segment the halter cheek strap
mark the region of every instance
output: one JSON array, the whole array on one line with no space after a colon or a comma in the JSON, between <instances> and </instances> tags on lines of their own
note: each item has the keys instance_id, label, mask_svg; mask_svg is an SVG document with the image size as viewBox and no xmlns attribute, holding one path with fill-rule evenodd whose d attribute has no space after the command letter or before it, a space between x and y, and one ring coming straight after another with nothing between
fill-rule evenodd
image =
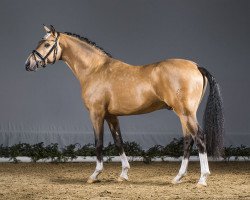
<instances>
[{"instance_id":1,"label":"halter cheek strap","mask_svg":"<svg viewBox=\"0 0 250 200\"><path fill-rule=\"evenodd\" d=\"M37 67L38 65L38 61L36 60L36 56L34 55L36 55L40 58L43 63L42 67L46 67L46 60L50 54L54 51L54 56L53 56L54 58L52 64L54 64L56 60L56 56L58 51L57 46L58 39L60 34L61 33L57 32L57 37L56 37L54 45L51 47L47 54L43 57L37 50L33 50L32 53L35 59Z\"/></svg>"},{"instance_id":2,"label":"halter cheek strap","mask_svg":"<svg viewBox=\"0 0 250 200\"><path fill-rule=\"evenodd\" d=\"M45 59L43 57L38 51L34 50L33 49L32 54L36 54L44 63L45 61Z\"/></svg>"}]
</instances>

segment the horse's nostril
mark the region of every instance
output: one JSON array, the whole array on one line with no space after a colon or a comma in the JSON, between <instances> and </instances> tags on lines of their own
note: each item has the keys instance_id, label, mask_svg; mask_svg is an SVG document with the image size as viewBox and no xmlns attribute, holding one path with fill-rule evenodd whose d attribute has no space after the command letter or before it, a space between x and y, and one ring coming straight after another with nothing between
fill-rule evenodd
<instances>
[{"instance_id":1,"label":"horse's nostril","mask_svg":"<svg viewBox=\"0 0 250 200\"><path fill-rule=\"evenodd\" d=\"M30 63L28 60L25 64L26 68L27 67L31 64Z\"/></svg>"}]
</instances>

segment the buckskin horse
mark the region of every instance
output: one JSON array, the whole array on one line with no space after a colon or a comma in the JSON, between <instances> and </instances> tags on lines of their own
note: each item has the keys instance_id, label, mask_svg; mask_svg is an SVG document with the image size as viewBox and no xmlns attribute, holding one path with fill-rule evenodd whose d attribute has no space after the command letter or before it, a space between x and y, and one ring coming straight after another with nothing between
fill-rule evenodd
<instances>
[{"instance_id":1,"label":"buckskin horse","mask_svg":"<svg viewBox=\"0 0 250 200\"><path fill-rule=\"evenodd\" d=\"M182 59L170 59L155 63L141 66L134 66L113 58L112 56L94 43L86 38L69 32L64 33L56 31L54 27L50 25L49 27L44 26L46 34L29 56L25 64L27 71L35 71L39 68L44 68L48 64L52 64L59 60L63 60L69 67L80 82L82 93L82 99L88 111L93 127L95 139L96 155L97 157L95 170L88 180L87 183L93 183L98 181L98 175L103 171L103 154L102 156L103 143L104 121L106 121L111 132L115 144L119 151L122 165L122 171L117 181L123 181L128 180L128 172L130 166L124 151L118 116L132 115L148 113L156 110L163 109L173 110L179 118L182 126L184 138L184 154L182 160L180 169L177 175L172 181L173 184L180 183L182 178L186 175L190 153L193 145L195 142L198 149L200 161L201 175L197 185L200 186L207 186L206 179L210 173L208 163L207 154L216 157L220 156L223 146L224 121L221 94L218 84L213 76L204 68L200 67L195 63L191 61ZM207 84L209 84L210 90L204 114L203 121L204 125L203 130L199 126L196 115L197 110L205 92Z\"/></svg>"}]
</instances>

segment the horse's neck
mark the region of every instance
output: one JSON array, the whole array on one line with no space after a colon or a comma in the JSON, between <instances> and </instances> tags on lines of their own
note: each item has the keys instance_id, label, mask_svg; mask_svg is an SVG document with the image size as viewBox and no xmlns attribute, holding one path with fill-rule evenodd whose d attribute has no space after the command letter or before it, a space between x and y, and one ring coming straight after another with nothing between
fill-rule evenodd
<instances>
[{"instance_id":1,"label":"horse's neck","mask_svg":"<svg viewBox=\"0 0 250 200\"><path fill-rule=\"evenodd\" d=\"M63 34L61 34L60 43L60 45L62 49L62 54L61 58L69 67L73 72L74 74L81 82L86 80L89 75L103 65L110 58L102 53L101 51L90 45L85 42L73 37Z\"/></svg>"}]
</instances>

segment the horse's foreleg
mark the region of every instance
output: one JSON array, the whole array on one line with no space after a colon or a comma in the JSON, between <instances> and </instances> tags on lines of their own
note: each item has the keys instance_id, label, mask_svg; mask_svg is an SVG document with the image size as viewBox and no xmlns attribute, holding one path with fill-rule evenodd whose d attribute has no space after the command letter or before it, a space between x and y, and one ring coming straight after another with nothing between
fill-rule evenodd
<instances>
[{"instance_id":1,"label":"horse's foreleg","mask_svg":"<svg viewBox=\"0 0 250 200\"><path fill-rule=\"evenodd\" d=\"M90 111L90 116L94 131L95 138L96 154L97 157L96 166L94 173L89 177L88 182L89 183L93 183L98 181L98 175L102 172L103 168L103 157L102 153L103 147L103 133L104 115L102 112L98 111L99 112L94 111Z\"/></svg>"},{"instance_id":2,"label":"horse's foreleg","mask_svg":"<svg viewBox=\"0 0 250 200\"><path fill-rule=\"evenodd\" d=\"M118 181L128 180L128 171L130 168L130 166L124 151L123 146L123 142L120 129L118 118L115 116L110 116L106 118L106 120L109 126L112 136L114 140L114 142L117 148L121 159L122 165L122 171L119 177L118 176Z\"/></svg>"}]
</instances>

